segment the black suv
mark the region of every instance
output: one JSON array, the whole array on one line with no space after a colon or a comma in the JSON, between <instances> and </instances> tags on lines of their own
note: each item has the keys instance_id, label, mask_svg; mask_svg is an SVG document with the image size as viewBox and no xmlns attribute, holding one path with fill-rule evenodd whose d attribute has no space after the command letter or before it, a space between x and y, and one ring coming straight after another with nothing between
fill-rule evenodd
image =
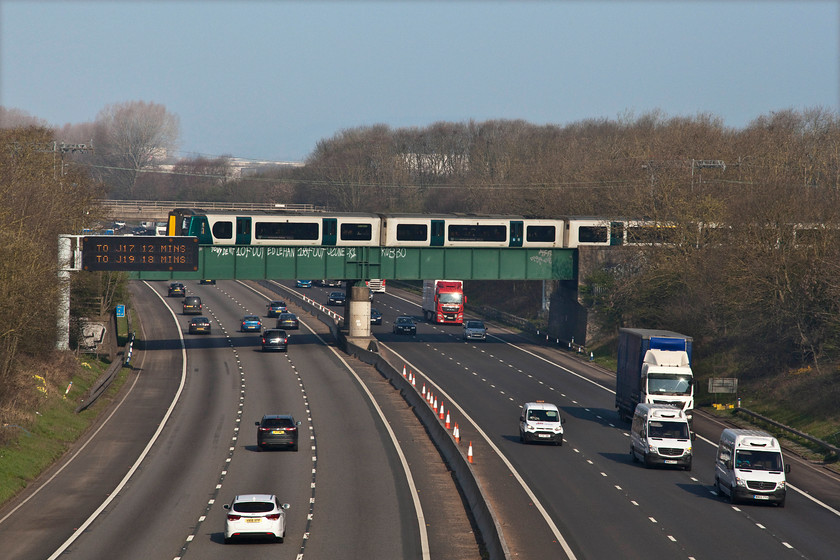
<instances>
[{"instance_id":1,"label":"black suv","mask_svg":"<svg viewBox=\"0 0 840 560\"><path fill-rule=\"evenodd\" d=\"M266 329L262 336L262 351L280 351L284 352L287 351L288 339L288 335L284 330L276 329Z\"/></svg>"},{"instance_id":2,"label":"black suv","mask_svg":"<svg viewBox=\"0 0 840 560\"><path fill-rule=\"evenodd\" d=\"M168 297L182 297L186 295L186 288L184 284L179 282L174 282L169 285L168 292Z\"/></svg>"},{"instance_id":3,"label":"black suv","mask_svg":"<svg viewBox=\"0 0 840 560\"><path fill-rule=\"evenodd\" d=\"M301 422L295 422L294 417L290 414L267 414L258 422L254 422L257 426L257 446L261 449L266 449L270 447L285 447L297 452L298 428Z\"/></svg>"},{"instance_id":4,"label":"black suv","mask_svg":"<svg viewBox=\"0 0 840 560\"><path fill-rule=\"evenodd\" d=\"M184 299L183 304L183 314L185 315L189 314L200 315L202 312L202 303L200 297L194 296L189 296Z\"/></svg>"},{"instance_id":5,"label":"black suv","mask_svg":"<svg viewBox=\"0 0 840 560\"><path fill-rule=\"evenodd\" d=\"M263 416L261 420L256 422L257 430L257 445L260 450L272 447L285 447L294 451L298 451L298 427L302 423L295 421L292 415L286 415L268 414Z\"/></svg>"}]
</instances>

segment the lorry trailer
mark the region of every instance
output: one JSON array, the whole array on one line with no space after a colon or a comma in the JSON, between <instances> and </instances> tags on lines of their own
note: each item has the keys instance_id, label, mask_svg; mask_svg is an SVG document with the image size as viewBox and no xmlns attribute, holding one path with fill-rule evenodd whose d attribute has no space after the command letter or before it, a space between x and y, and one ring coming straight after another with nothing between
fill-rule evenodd
<instances>
[{"instance_id":1,"label":"lorry trailer","mask_svg":"<svg viewBox=\"0 0 840 560\"><path fill-rule=\"evenodd\" d=\"M655 329L621 328L619 334L615 405L621 418L629 422L638 403L670 405L683 410L687 418L691 422L694 405L694 381L691 367L692 345L692 337L671 331Z\"/></svg>"}]
</instances>

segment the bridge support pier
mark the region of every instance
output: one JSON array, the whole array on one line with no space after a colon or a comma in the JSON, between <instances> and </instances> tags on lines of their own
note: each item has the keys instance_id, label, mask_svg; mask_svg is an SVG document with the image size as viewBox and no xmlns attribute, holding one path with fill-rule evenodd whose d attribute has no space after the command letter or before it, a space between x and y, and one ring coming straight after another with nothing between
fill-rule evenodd
<instances>
[{"instance_id":1,"label":"bridge support pier","mask_svg":"<svg viewBox=\"0 0 840 560\"><path fill-rule=\"evenodd\" d=\"M371 306L369 298L369 290L363 281L350 287L348 291L348 306L346 324L349 338L365 338L370 337L370 312Z\"/></svg>"}]
</instances>

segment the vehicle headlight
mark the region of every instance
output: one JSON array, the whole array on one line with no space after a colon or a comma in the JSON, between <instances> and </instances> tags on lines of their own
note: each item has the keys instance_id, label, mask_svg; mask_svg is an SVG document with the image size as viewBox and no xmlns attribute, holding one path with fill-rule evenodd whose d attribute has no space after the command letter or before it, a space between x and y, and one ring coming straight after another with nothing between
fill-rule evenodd
<instances>
[{"instance_id":1,"label":"vehicle headlight","mask_svg":"<svg viewBox=\"0 0 840 560\"><path fill-rule=\"evenodd\" d=\"M778 489L782 490L786 488L786 482L784 481L780 481L782 482L777 483L777 489Z\"/></svg>"},{"instance_id":2,"label":"vehicle headlight","mask_svg":"<svg viewBox=\"0 0 840 560\"><path fill-rule=\"evenodd\" d=\"M648 444L648 451L652 453L658 453L658 451L657 447L651 444Z\"/></svg>"},{"instance_id":3,"label":"vehicle headlight","mask_svg":"<svg viewBox=\"0 0 840 560\"><path fill-rule=\"evenodd\" d=\"M747 485L746 480L743 479L739 477L736 477L736 484L741 487L746 487Z\"/></svg>"}]
</instances>

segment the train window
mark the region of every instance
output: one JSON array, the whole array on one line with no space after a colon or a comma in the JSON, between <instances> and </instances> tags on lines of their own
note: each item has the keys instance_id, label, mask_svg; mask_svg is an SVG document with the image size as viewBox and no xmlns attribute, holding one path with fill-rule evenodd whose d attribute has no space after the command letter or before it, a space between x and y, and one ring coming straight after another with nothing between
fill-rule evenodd
<instances>
[{"instance_id":1,"label":"train window","mask_svg":"<svg viewBox=\"0 0 840 560\"><path fill-rule=\"evenodd\" d=\"M212 233L214 238L219 239L233 239L233 221L218 221L213 224L212 229Z\"/></svg>"},{"instance_id":2,"label":"train window","mask_svg":"<svg viewBox=\"0 0 840 560\"><path fill-rule=\"evenodd\" d=\"M316 222L257 222L255 229L255 239L300 240L319 240L319 224Z\"/></svg>"},{"instance_id":3,"label":"train window","mask_svg":"<svg viewBox=\"0 0 840 560\"><path fill-rule=\"evenodd\" d=\"M502 225L448 225L448 239L450 242L455 241L480 242L503 242L507 241L507 235L506 226Z\"/></svg>"},{"instance_id":4,"label":"train window","mask_svg":"<svg viewBox=\"0 0 840 560\"><path fill-rule=\"evenodd\" d=\"M578 231L578 241L582 243L604 243L608 241L608 234L606 226L581 226Z\"/></svg>"},{"instance_id":5,"label":"train window","mask_svg":"<svg viewBox=\"0 0 840 560\"><path fill-rule=\"evenodd\" d=\"M526 241L531 242L554 242L556 239L556 230L555 226L544 225L544 226L530 225L526 227Z\"/></svg>"},{"instance_id":6,"label":"train window","mask_svg":"<svg viewBox=\"0 0 840 560\"><path fill-rule=\"evenodd\" d=\"M353 241L368 241L372 239L372 226L368 223L342 223L340 229L340 239L344 241L346 240Z\"/></svg>"},{"instance_id":7,"label":"train window","mask_svg":"<svg viewBox=\"0 0 840 560\"><path fill-rule=\"evenodd\" d=\"M427 232L428 228L426 224L398 224L396 230L396 239L399 241L425 241L429 238Z\"/></svg>"}]
</instances>

